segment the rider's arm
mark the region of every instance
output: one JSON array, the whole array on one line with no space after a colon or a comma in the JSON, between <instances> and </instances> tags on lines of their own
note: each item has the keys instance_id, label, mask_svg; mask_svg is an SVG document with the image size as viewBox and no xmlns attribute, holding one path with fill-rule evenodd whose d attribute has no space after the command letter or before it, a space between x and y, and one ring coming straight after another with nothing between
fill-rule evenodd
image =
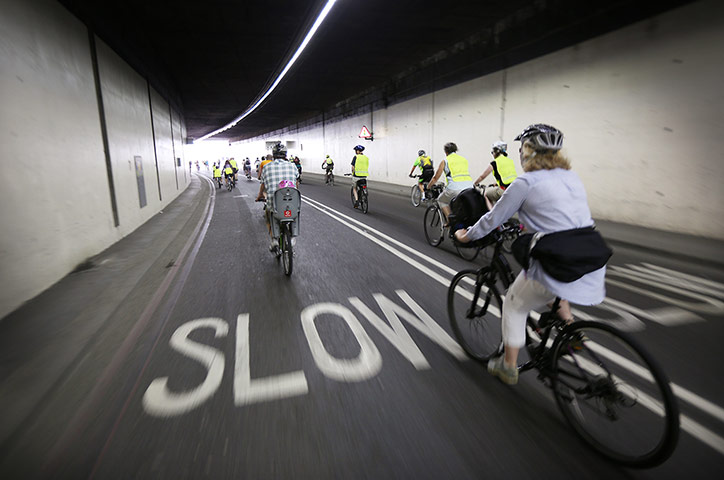
<instances>
[{"instance_id":1,"label":"rider's arm","mask_svg":"<svg viewBox=\"0 0 724 480\"><path fill-rule=\"evenodd\" d=\"M264 200L263 199L263 195L265 191L265 186L263 182L261 182L258 195L256 199L258 201Z\"/></svg>"},{"instance_id":2,"label":"rider's arm","mask_svg":"<svg viewBox=\"0 0 724 480\"><path fill-rule=\"evenodd\" d=\"M438 168L435 174L431 180L430 181L430 185L434 185L443 174L446 162L446 160L442 160L439 164Z\"/></svg>"},{"instance_id":3,"label":"rider's arm","mask_svg":"<svg viewBox=\"0 0 724 480\"><path fill-rule=\"evenodd\" d=\"M529 185L525 178L518 177L506 190L500 200L496 203L492 209L479 219L477 223L467 229L467 231L461 230L455 233L459 240L466 242L479 239L483 237L510 218L515 213L519 210L527 196L529 189Z\"/></svg>"},{"instance_id":4,"label":"rider's arm","mask_svg":"<svg viewBox=\"0 0 724 480\"><path fill-rule=\"evenodd\" d=\"M478 177L474 183L476 184L480 184L492 171L492 164L489 164L482 174Z\"/></svg>"}]
</instances>

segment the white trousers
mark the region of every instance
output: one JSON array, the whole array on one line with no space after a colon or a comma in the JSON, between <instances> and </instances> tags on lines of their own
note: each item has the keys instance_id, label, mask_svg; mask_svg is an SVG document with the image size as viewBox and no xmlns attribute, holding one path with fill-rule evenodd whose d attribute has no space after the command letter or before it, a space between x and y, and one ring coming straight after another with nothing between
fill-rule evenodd
<instances>
[{"instance_id":1,"label":"white trousers","mask_svg":"<svg viewBox=\"0 0 724 480\"><path fill-rule=\"evenodd\" d=\"M525 345L525 338L526 320L530 311L541 308L555 299L555 295L540 283L526 277L525 271L521 271L507 292L502 309L502 336L504 344L518 349Z\"/></svg>"}]
</instances>

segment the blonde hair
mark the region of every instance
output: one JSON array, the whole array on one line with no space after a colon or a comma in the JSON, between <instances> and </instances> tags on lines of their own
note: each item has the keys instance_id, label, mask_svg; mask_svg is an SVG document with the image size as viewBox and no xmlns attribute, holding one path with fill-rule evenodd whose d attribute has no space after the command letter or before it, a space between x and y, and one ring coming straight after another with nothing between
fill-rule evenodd
<instances>
[{"instance_id":1,"label":"blonde hair","mask_svg":"<svg viewBox=\"0 0 724 480\"><path fill-rule=\"evenodd\" d=\"M545 169L550 170L560 168L567 170L571 169L570 161L564 156L560 150L551 150L547 149L541 150L536 150L531 142L525 142L522 146L522 164L523 170L527 172Z\"/></svg>"}]
</instances>

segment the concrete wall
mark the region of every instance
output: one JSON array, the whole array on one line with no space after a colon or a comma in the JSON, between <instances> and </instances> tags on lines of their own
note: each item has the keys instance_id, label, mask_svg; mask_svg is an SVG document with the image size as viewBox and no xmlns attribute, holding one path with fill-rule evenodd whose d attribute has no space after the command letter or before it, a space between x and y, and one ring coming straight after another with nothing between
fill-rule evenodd
<instances>
[{"instance_id":1,"label":"concrete wall","mask_svg":"<svg viewBox=\"0 0 724 480\"><path fill-rule=\"evenodd\" d=\"M147 83L101 41L97 40L98 65L106 117L110 156L120 225L114 223L88 33L86 27L54 0L4 0L0 20L0 198L0 318L53 284L87 258L98 253L133 231L176 197L189 183L189 174L175 168L174 156L183 158L184 125L180 117L159 94L151 90L158 170L157 175ZM135 162L135 156L140 156L147 204L141 209ZM173 143L170 135L173 116Z\"/></svg>"},{"instance_id":2,"label":"concrete wall","mask_svg":"<svg viewBox=\"0 0 724 480\"><path fill-rule=\"evenodd\" d=\"M284 130L235 144L236 155L255 158L266 140L296 141L301 147L296 152L306 169L318 172L324 154L331 154L341 171L348 171L354 144L363 143L371 160L371 179L410 185L407 175L420 147L431 153L436 163L443 157L442 145L453 140L470 162L472 175L480 174L490 160L490 144L499 138L509 143L511 156L517 158L517 145L512 140L528 123L551 123L565 132L565 150L586 185L592 212L596 218L724 239L724 163L718 150L718 138L724 130L724 90L721 86L724 75L724 2L709 0L697 2L628 27L502 71L396 105L348 119L332 119L300 131ZM374 129L373 143L356 138L363 124Z\"/></svg>"}]
</instances>

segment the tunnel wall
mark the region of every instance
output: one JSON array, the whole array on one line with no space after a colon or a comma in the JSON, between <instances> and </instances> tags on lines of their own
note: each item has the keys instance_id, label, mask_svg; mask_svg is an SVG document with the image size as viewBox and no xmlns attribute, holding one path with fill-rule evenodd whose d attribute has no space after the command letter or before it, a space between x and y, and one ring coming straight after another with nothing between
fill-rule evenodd
<instances>
[{"instance_id":1,"label":"tunnel wall","mask_svg":"<svg viewBox=\"0 0 724 480\"><path fill-rule=\"evenodd\" d=\"M353 145L363 143L371 160L370 179L409 186L412 182L407 176L419 148L430 152L436 165L443 156L442 145L453 140L470 163L472 176L480 175L491 159L489 146L499 138L509 143L509 154L517 161L517 145L512 139L529 123L551 123L565 133L564 150L587 187L590 207L595 218L715 238L724 240L724 163L718 150L720 132L724 131L724 58L720 47L724 42L724 2L709 0L691 4L630 26L516 66L386 108L373 109L343 118L331 118L299 129L293 126L234 144L237 156L258 157L267 142L275 140L296 142L297 148L290 152L299 156L305 169L319 172L323 155L330 154L335 160L338 172L349 171ZM373 142L357 138L363 124L374 131Z\"/></svg>"},{"instance_id":2,"label":"tunnel wall","mask_svg":"<svg viewBox=\"0 0 724 480\"><path fill-rule=\"evenodd\" d=\"M98 70L106 121L113 192L116 201L117 225L113 210L92 61L91 39L85 26L54 0L5 0L0 18L0 199L0 318L53 284L86 259L98 253L132 232L178 196L189 185L190 175L184 164L183 141L185 130L182 117L154 90L136 73L95 35ZM175 157L180 158L182 167L176 166Z\"/></svg>"}]
</instances>

